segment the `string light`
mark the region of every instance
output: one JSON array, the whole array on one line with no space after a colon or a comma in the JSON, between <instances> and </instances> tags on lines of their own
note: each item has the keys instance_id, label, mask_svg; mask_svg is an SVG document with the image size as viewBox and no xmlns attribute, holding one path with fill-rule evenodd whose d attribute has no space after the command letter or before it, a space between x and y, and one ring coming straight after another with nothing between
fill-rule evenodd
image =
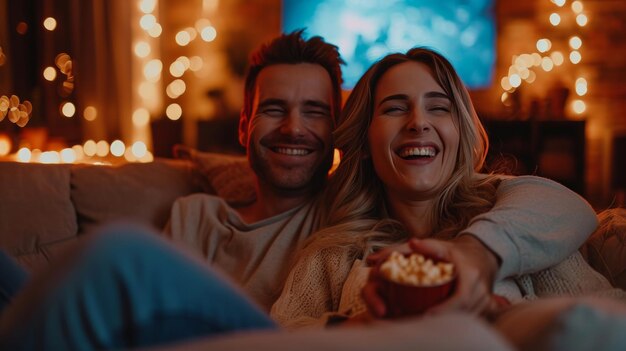
<instances>
[{"instance_id":1,"label":"string light","mask_svg":"<svg viewBox=\"0 0 626 351\"><path fill-rule=\"evenodd\" d=\"M536 80L537 74L534 70L534 67L541 67L542 70L548 72L565 63L565 58L563 53L557 50L552 52L552 43L550 39L546 38L542 38L536 41L537 52L518 55L514 55L507 75L501 79L500 84L503 91L501 98L501 102L506 106L510 106L510 94L514 92L523 83L531 84ZM580 27L584 27L588 23L588 19L587 15L583 13L584 9L583 2L579 0L571 2L571 10L575 16L569 17L562 17L558 12L552 12L549 16L549 21L552 26L560 25L563 19L574 18L576 23ZM582 45L582 41L579 36L575 35L569 38L568 43L571 50L569 53L569 62L573 65L579 64L582 60L582 55L580 51ZM578 96L582 96L586 95L588 91L587 82L584 78L578 78L573 86ZM586 111L586 103L581 99L575 99L571 104L573 112L580 115ZM564 7L567 1L565 0L549 0L558 7Z\"/></svg>"}]
</instances>

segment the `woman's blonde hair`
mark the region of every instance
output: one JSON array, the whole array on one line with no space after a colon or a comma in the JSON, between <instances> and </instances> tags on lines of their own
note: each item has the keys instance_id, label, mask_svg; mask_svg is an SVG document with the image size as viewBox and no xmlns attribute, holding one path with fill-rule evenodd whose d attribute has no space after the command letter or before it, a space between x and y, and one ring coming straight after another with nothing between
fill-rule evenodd
<instances>
[{"instance_id":1,"label":"woman's blonde hair","mask_svg":"<svg viewBox=\"0 0 626 351\"><path fill-rule=\"evenodd\" d=\"M386 56L369 68L356 85L346 102L334 135L335 145L342 153L341 163L330 180L323 199L322 230L313 235L306 250L316 250L330 246L342 246L353 247L355 255L366 255L378 247L405 240L409 237L401 224L388 217L383 185L377 176L368 151L368 131L373 116L375 91L379 80L390 68L405 62L418 62L427 66L436 81L452 100L454 121L459 131L460 139L456 163L453 173L431 210L430 219L433 237L452 238L468 224L471 218L490 209L495 201L495 191L499 182L496 176L477 177L477 173L482 169L488 148L488 138L472 104L469 94L449 61L432 49L417 47L403 54L397 53Z\"/></svg>"}]
</instances>

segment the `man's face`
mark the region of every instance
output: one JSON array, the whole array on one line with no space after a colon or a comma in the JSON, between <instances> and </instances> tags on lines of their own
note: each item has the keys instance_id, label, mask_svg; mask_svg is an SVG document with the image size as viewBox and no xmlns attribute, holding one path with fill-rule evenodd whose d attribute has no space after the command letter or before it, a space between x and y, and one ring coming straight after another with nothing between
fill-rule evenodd
<instances>
[{"instance_id":1,"label":"man's face","mask_svg":"<svg viewBox=\"0 0 626 351\"><path fill-rule=\"evenodd\" d=\"M271 65L261 70L257 78L251 116L240 118L239 137L241 144L246 147L249 161L261 183L280 193L299 195L313 192L318 185L323 183L332 161L332 86L330 77L326 70L319 65L307 63Z\"/></svg>"}]
</instances>

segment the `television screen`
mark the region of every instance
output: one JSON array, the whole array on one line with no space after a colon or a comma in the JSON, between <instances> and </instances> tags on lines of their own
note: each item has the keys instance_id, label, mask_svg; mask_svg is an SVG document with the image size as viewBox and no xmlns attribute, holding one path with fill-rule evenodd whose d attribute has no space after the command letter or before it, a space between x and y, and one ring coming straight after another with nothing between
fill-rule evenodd
<instances>
[{"instance_id":1,"label":"television screen","mask_svg":"<svg viewBox=\"0 0 626 351\"><path fill-rule=\"evenodd\" d=\"M305 27L307 36L319 35L338 46L341 54L347 64L344 68L344 89L351 89L368 67L378 59L390 52L403 52L415 46L426 46L437 50L450 60L468 88L485 88L491 84L495 60L495 21L493 11L493 0L293 0L283 0L282 28L284 33Z\"/></svg>"}]
</instances>

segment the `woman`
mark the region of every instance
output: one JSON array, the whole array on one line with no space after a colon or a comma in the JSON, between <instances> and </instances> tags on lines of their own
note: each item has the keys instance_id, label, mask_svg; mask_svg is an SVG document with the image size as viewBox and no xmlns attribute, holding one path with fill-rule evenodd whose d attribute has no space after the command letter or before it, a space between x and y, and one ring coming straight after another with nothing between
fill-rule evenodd
<instances>
[{"instance_id":1,"label":"woman","mask_svg":"<svg viewBox=\"0 0 626 351\"><path fill-rule=\"evenodd\" d=\"M387 56L370 68L358 83L347 101L335 135L336 146L343 151L342 163L329 185L326 220L331 225L314 236L304 249L283 290L283 294L272 309L273 316L285 326L293 327L326 322L325 318L337 313L350 317L365 311L365 306L359 297L361 288L365 285L363 294L370 311L376 317L383 317L388 309L376 292L376 278L364 284L368 274L363 259L381 247L403 243L412 237L411 249L437 256L456 263L457 270L466 269L439 239L462 242L468 239L463 230L474 217L491 209L499 186L509 180L501 175L480 173L488 147L486 134L473 108L469 95L449 62L439 54L429 49L415 48L404 54L394 54ZM585 264L580 255L574 254L558 267L560 273L568 271L567 267L575 267L564 280L561 275L545 273L532 279L528 276L519 277L515 283L512 279L501 279L497 282L495 292L513 302L536 297L539 288L542 295L574 295L602 291L605 295L623 296L623 292L610 287L609 283ZM488 290L477 290L485 297L464 309L480 313L492 312L500 306ZM300 304L298 296L309 295L308 304ZM369 261L379 260L383 253L372 256Z\"/></svg>"}]
</instances>

